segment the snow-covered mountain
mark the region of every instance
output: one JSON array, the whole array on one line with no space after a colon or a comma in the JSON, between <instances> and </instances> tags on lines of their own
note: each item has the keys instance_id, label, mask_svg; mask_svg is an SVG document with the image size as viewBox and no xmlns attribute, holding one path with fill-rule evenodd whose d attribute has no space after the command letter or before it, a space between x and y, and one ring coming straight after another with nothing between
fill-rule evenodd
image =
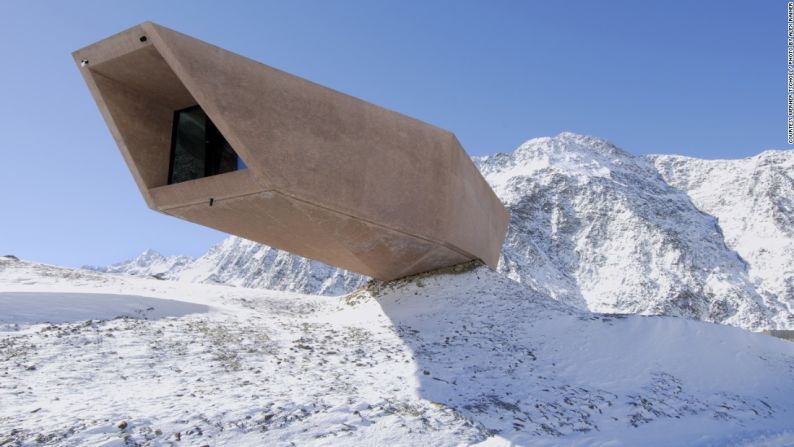
<instances>
[{"instance_id":1,"label":"snow-covered mountain","mask_svg":"<svg viewBox=\"0 0 794 447\"><path fill-rule=\"evenodd\" d=\"M765 151L759 155L739 160L704 160L683 156L661 155L651 157L660 173L669 184L687 193L698 208L718 219L727 244L747 262L750 277L759 292L767 296L775 297L794 309L794 151Z\"/></svg>"},{"instance_id":2,"label":"snow-covered mountain","mask_svg":"<svg viewBox=\"0 0 794 447\"><path fill-rule=\"evenodd\" d=\"M107 273L121 273L138 276L150 276L162 279L172 279L195 260L187 256L165 256L152 249L148 249L136 258L130 260L117 263L106 267L98 266L85 266L86 269Z\"/></svg>"},{"instance_id":3,"label":"snow-covered mountain","mask_svg":"<svg viewBox=\"0 0 794 447\"><path fill-rule=\"evenodd\" d=\"M357 288L366 280L363 276L335 267L237 237L229 237L184 268L175 271L169 276L175 279L193 282L216 283L229 285L325 295L341 295Z\"/></svg>"},{"instance_id":4,"label":"snow-covered mountain","mask_svg":"<svg viewBox=\"0 0 794 447\"><path fill-rule=\"evenodd\" d=\"M678 318L597 314L574 308L474 263L385 284L376 282L343 297L321 297L257 289L151 279L61 268L0 257L0 442L5 445L114 446L216 445L407 446L696 446L785 446L794 442L791 416L794 412L794 343L731 327Z\"/></svg>"},{"instance_id":5,"label":"snow-covered mountain","mask_svg":"<svg viewBox=\"0 0 794 447\"><path fill-rule=\"evenodd\" d=\"M777 297L759 293L748 276L748 264L728 246L716 218L699 210L686 193L667 184L647 158L632 155L601 139L564 132L557 137L532 139L510 154L500 154L478 160L481 171L511 212L510 229L499 270L518 281L575 306L601 312L637 313L675 315L755 329L787 326L791 323L789 310Z\"/></svg>"},{"instance_id":6,"label":"snow-covered mountain","mask_svg":"<svg viewBox=\"0 0 794 447\"><path fill-rule=\"evenodd\" d=\"M357 288L368 279L364 276L234 236L230 236L198 258L192 258L184 256L165 256L153 250L147 250L135 259L114 264L107 267L84 266L85 269L107 273L115 273L169 280L216 284L334 296L345 294Z\"/></svg>"},{"instance_id":7,"label":"snow-covered mountain","mask_svg":"<svg viewBox=\"0 0 794 447\"><path fill-rule=\"evenodd\" d=\"M738 225L724 236L724 218L704 206L662 168L662 158L634 156L601 139L564 132L556 137L531 139L511 153L474 158L481 171L511 212L511 222L499 271L517 281L561 301L583 309L607 312L677 315L754 329L794 327L794 319L786 303L794 277L791 250L794 240L790 231L777 230L774 236L759 241L758 232L768 227L781 228L794 221L794 205L781 191L791 191L791 176L779 160L794 160L794 151L777 152L778 161L755 167L765 173L748 174L743 195L736 195L728 208L753 209L754 203L777 200L773 211L745 213L759 222ZM360 276L232 236L203 256L167 276L168 278L313 293L336 294L352 290L364 280ZM704 176L729 184L744 171L729 168ZM746 255L747 250L736 243L742 239L748 247L757 247L758 256ZM707 191L720 191L718 182ZM691 162L692 172L702 169ZM691 169L678 164L683 172Z\"/></svg>"}]
</instances>

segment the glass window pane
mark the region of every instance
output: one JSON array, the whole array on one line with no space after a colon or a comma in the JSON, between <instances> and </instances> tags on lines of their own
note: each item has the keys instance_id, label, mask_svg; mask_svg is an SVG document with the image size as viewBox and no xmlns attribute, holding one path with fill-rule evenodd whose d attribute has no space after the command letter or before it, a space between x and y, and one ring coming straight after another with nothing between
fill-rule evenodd
<instances>
[{"instance_id":1,"label":"glass window pane","mask_svg":"<svg viewBox=\"0 0 794 447\"><path fill-rule=\"evenodd\" d=\"M199 178L204 176L206 165L206 151L205 130L207 118L201 108L196 107L175 113L175 125L170 183L176 183L188 180Z\"/></svg>"},{"instance_id":2,"label":"glass window pane","mask_svg":"<svg viewBox=\"0 0 794 447\"><path fill-rule=\"evenodd\" d=\"M169 175L169 183L176 183L212 175L235 171L246 167L226 140L200 107L196 106L175 112L174 123L171 169Z\"/></svg>"}]
</instances>

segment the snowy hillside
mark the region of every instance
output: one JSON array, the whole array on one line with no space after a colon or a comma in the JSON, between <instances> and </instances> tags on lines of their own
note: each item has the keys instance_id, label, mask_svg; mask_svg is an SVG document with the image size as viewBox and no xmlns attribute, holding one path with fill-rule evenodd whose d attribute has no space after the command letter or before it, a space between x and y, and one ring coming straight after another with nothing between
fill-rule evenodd
<instances>
[{"instance_id":1,"label":"snowy hillside","mask_svg":"<svg viewBox=\"0 0 794 447\"><path fill-rule=\"evenodd\" d=\"M776 157L790 161L775 169L773 161L754 165L758 172L729 168L706 176L744 189L724 209L740 209L752 224L745 222L726 229L724 218L701 204L696 196L691 197L667 174L672 186L656 171L667 172L657 160L632 155L601 139L564 132L556 137L529 140L511 153L475 159L486 178L511 212L511 222L499 270L515 280L580 309L609 312L675 315L755 329L794 327L794 320L786 302L791 301L794 261L791 224L794 220L790 167L794 152L778 152ZM167 274L166 278L332 295L351 291L365 279L358 275L232 236L197 260ZM678 177L690 169L704 171L693 163L678 165ZM754 203L778 202L761 210ZM741 165L742 160L724 162L726 166ZM758 246L759 234L766 234L764 245ZM744 175L744 181L732 183L732 177ZM745 248L736 248L741 239Z\"/></svg>"},{"instance_id":2,"label":"snowy hillside","mask_svg":"<svg viewBox=\"0 0 794 447\"><path fill-rule=\"evenodd\" d=\"M668 185L648 160L625 152L604 140L564 132L556 137L530 140L511 153L478 159L481 171L511 212L511 222L500 270L512 278L574 306L602 312L637 313L675 315L755 329L788 326L790 312L776 297L759 293L748 276L747 265L726 243L715 218L700 211L685 193Z\"/></svg>"},{"instance_id":3,"label":"snowy hillside","mask_svg":"<svg viewBox=\"0 0 794 447\"><path fill-rule=\"evenodd\" d=\"M135 259L105 267L85 266L88 270L170 280L226 285L334 296L345 294L355 289L368 279L357 274L234 236L230 236L198 258L194 259L183 256L164 256L152 250L148 250Z\"/></svg>"},{"instance_id":4,"label":"snowy hillside","mask_svg":"<svg viewBox=\"0 0 794 447\"><path fill-rule=\"evenodd\" d=\"M750 276L759 291L764 294L776 297L794 309L794 151L766 151L756 156L740 160L702 160L688 157L661 155L651 157L658 170L669 184L687 193L699 209L718 218L728 246L739 254L748 264ZM789 326L794 328L794 321L789 321Z\"/></svg>"},{"instance_id":5,"label":"snowy hillside","mask_svg":"<svg viewBox=\"0 0 794 447\"><path fill-rule=\"evenodd\" d=\"M791 420L794 413L794 344L730 327L668 317L615 316L581 311L532 291L482 267L473 266L386 285L376 283L349 296L333 298L261 290L158 280L72 270L0 258L0 442L4 445L171 445L333 445L448 446L471 445L636 445L659 446L786 445L794 442Z\"/></svg>"},{"instance_id":6,"label":"snowy hillside","mask_svg":"<svg viewBox=\"0 0 794 447\"><path fill-rule=\"evenodd\" d=\"M172 279L195 260L187 256L165 256L154 250L148 249L134 259L117 263L106 267L98 266L86 266L87 269L108 273L121 273L138 276L150 276L162 279Z\"/></svg>"},{"instance_id":7,"label":"snowy hillside","mask_svg":"<svg viewBox=\"0 0 794 447\"><path fill-rule=\"evenodd\" d=\"M194 282L217 283L245 287L252 287L326 295L340 295L355 289L366 280L362 276L316 261L310 260L279 250L236 237L229 237L190 264L188 268L173 274L174 279Z\"/></svg>"}]
</instances>

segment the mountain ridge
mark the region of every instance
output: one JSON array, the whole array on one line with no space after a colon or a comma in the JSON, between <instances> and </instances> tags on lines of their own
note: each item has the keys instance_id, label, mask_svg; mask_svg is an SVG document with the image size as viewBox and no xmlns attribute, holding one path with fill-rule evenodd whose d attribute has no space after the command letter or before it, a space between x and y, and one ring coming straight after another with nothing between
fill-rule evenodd
<instances>
[{"instance_id":1,"label":"mountain ridge","mask_svg":"<svg viewBox=\"0 0 794 447\"><path fill-rule=\"evenodd\" d=\"M751 263L773 264L776 255L794 263L794 235L780 232L784 249L775 251L768 240L759 242L766 255L755 256L743 244L736 245L741 231L731 229L726 237L721 224L735 218L699 198L720 188L708 186L719 180L702 173L710 161L674 156L635 156L600 138L564 132L556 136L530 139L512 152L472 158L512 215L498 270L514 280L575 307L603 312L674 315L733 325L756 330L794 327L790 308L794 301L794 268L774 270L785 277L781 280L760 273ZM364 282L362 276L232 236L199 258L161 273L163 278L332 295L348 292ZM766 192L757 197L746 193L741 199L749 203L775 202L769 192L776 188L786 193L775 214L764 215L764 222L775 218L783 222L794 222L793 195L789 196L786 177L778 173L760 177ZM794 151L763 151L779 163L794 163ZM748 176L744 171L725 168L719 177L729 184L733 175ZM686 171L700 180L694 183L680 180ZM741 164L744 159L723 161L729 165ZM763 169L773 170L775 163L767 163Z\"/></svg>"}]
</instances>

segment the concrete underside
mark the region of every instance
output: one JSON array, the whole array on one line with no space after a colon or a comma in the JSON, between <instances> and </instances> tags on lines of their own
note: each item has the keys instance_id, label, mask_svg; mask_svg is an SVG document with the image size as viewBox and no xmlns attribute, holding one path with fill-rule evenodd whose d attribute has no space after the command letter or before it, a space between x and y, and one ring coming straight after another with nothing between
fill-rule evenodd
<instances>
[{"instance_id":1,"label":"concrete underside","mask_svg":"<svg viewBox=\"0 0 794 447\"><path fill-rule=\"evenodd\" d=\"M76 51L73 55L148 205L155 210L379 279L392 279L478 258L495 268L507 228L509 215L452 133L313 83L148 22ZM249 169L168 185L168 172L174 111L199 104L245 163Z\"/></svg>"}]
</instances>

